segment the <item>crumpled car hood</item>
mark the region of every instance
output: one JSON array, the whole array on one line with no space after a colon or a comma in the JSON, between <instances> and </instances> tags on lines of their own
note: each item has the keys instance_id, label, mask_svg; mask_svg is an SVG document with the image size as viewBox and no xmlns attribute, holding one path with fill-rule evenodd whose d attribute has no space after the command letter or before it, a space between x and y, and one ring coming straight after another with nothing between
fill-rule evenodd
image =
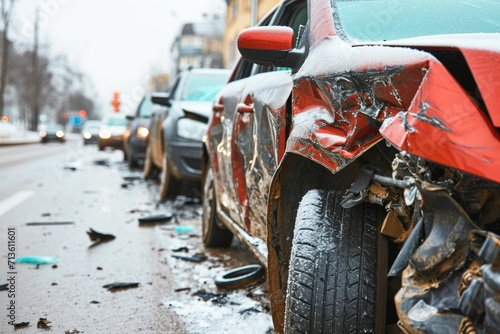
<instances>
[{"instance_id":1,"label":"crumpled car hood","mask_svg":"<svg viewBox=\"0 0 500 334\"><path fill-rule=\"evenodd\" d=\"M500 101L494 93L500 91L500 66L500 34L487 33L489 34L468 34L446 35L428 36L395 41L385 42L380 45L389 46L402 46L427 51L447 49L460 51L464 57L472 73L480 91L492 122L495 127L500 127Z\"/></svg>"}]
</instances>

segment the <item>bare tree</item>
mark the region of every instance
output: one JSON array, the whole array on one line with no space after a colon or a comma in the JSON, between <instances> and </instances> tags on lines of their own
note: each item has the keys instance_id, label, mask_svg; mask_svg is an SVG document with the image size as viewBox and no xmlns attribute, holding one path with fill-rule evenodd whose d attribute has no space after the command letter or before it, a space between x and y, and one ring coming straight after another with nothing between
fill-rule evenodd
<instances>
[{"instance_id":1,"label":"bare tree","mask_svg":"<svg viewBox=\"0 0 500 334\"><path fill-rule=\"evenodd\" d=\"M14 0L10 0L8 5L6 6L6 0L0 0L0 10L1 18L3 22L2 43L2 55L0 72L0 116L4 115L4 96L6 83L8 63L9 48L8 31L10 24L10 18L11 20L14 4Z\"/></svg>"}]
</instances>

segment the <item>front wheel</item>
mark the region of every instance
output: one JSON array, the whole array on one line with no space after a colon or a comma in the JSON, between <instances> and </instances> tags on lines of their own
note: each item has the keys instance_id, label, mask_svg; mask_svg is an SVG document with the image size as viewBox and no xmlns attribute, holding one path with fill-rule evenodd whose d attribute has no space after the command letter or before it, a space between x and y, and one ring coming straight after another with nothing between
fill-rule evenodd
<instances>
[{"instance_id":1,"label":"front wheel","mask_svg":"<svg viewBox=\"0 0 500 334\"><path fill-rule=\"evenodd\" d=\"M208 247L229 247L233 238L233 234L228 230L220 226L216 216L216 195L214 185L214 179L212 166L208 165L208 168L205 173L203 179L203 202L202 225L203 243Z\"/></svg>"},{"instance_id":2,"label":"front wheel","mask_svg":"<svg viewBox=\"0 0 500 334\"><path fill-rule=\"evenodd\" d=\"M158 173L157 169L154 165L153 162L151 145L147 144L144 162L143 171L143 175L144 179L153 179L157 178Z\"/></svg>"},{"instance_id":3,"label":"front wheel","mask_svg":"<svg viewBox=\"0 0 500 334\"><path fill-rule=\"evenodd\" d=\"M175 179L171 174L169 164L167 152L163 152L162 165L160 185L160 197L162 200L166 198L171 195L175 195L180 192L180 186L181 186L180 182Z\"/></svg>"},{"instance_id":4,"label":"front wheel","mask_svg":"<svg viewBox=\"0 0 500 334\"><path fill-rule=\"evenodd\" d=\"M128 162L127 160L129 168L136 168L138 166L138 162L133 151L130 147L130 143L129 146Z\"/></svg>"},{"instance_id":5,"label":"front wheel","mask_svg":"<svg viewBox=\"0 0 500 334\"><path fill-rule=\"evenodd\" d=\"M379 232L379 219L376 208L368 204L362 204L350 209L343 209L340 204L342 197L338 191L311 190L303 198L298 208L290 261L285 310L285 333L385 333L385 326L387 294L386 290L387 256L387 241Z\"/></svg>"}]
</instances>

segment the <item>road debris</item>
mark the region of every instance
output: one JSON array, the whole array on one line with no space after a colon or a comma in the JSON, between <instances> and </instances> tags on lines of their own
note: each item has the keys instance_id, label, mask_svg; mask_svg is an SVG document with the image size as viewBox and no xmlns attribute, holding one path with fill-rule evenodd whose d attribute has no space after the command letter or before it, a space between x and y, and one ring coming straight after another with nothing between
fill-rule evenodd
<instances>
[{"instance_id":1,"label":"road debris","mask_svg":"<svg viewBox=\"0 0 500 334\"><path fill-rule=\"evenodd\" d=\"M126 181L138 181L144 179L140 176L125 176L122 178Z\"/></svg>"},{"instance_id":2,"label":"road debris","mask_svg":"<svg viewBox=\"0 0 500 334\"><path fill-rule=\"evenodd\" d=\"M52 326L47 325L51 323L51 321L50 321L45 318L40 318L37 324L37 328L48 329L52 328L50 327Z\"/></svg>"},{"instance_id":3,"label":"road debris","mask_svg":"<svg viewBox=\"0 0 500 334\"><path fill-rule=\"evenodd\" d=\"M179 287L181 288L177 288L173 291L176 292L189 291L192 289L189 287Z\"/></svg>"},{"instance_id":4,"label":"road debris","mask_svg":"<svg viewBox=\"0 0 500 334\"><path fill-rule=\"evenodd\" d=\"M138 287L140 283L119 282L118 282L115 282L115 283L104 285L103 288L105 288L109 290L110 291L114 291L123 289L134 288Z\"/></svg>"},{"instance_id":5,"label":"road debris","mask_svg":"<svg viewBox=\"0 0 500 334\"><path fill-rule=\"evenodd\" d=\"M15 263L33 264L39 265L44 264L52 264L60 260L56 257L44 256L22 256L24 257L19 257L15 259Z\"/></svg>"},{"instance_id":6,"label":"road debris","mask_svg":"<svg viewBox=\"0 0 500 334\"><path fill-rule=\"evenodd\" d=\"M91 304L101 304L99 303L101 302L97 301L94 300L89 303Z\"/></svg>"},{"instance_id":7,"label":"road debris","mask_svg":"<svg viewBox=\"0 0 500 334\"><path fill-rule=\"evenodd\" d=\"M201 253L197 253L193 255L187 254L172 254L171 256L175 258L187 261L194 262L202 262L206 260L207 258L207 256Z\"/></svg>"},{"instance_id":8,"label":"road debris","mask_svg":"<svg viewBox=\"0 0 500 334\"><path fill-rule=\"evenodd\" d=\"M8 283L0 285L0 291L8 291Z\"/></svg>"},{"instance_id":9,"label":"road debris","mask_svg":"<svg viewBox=\"0 0 500 334\"><path fill-rule=\"evenodd\" d=\"M212 301L212 303L217 304L226 304L228 301L227 294L219 294L207 292L204 290L200 290L192 294L192 296L198 297L205 301Z\"/></svg>"},{"instance_id":10,"label":"road debris","mask_svg":"<svg viewBox=\"0 0 500 334\"><path fill-rule=\"evenodd\" d=\"M73 225L74 223L75 222L66 221L68 222L61 221L63 222L32 222L26 223L26 226L50 226L67 225Z\"/></svg>"},{"instance_id":11,"label":"road debris","mask_svg":"<svg viewBox=\"0 0 500 334\"><path fill-rule=\"evenodd\" d=\"M262 279L265 273L264 269L261 265L256 264L244 266L220 273L214 280L217 287L227 289L237 289L245 287Z\"/></svg>"},{"instance_id":12,"label":"road debris","mask_svg":"<svg viewBox=\"0 0 500 334\"><path fill-rule=\"evenodd\" d=\"M89 237L94 243L89 246L89 248L93 247L101 243L109 241L115 239L115 236L111 234L107 234L101 233L96 231L91 228L90 227L88 232L87 230L87 233Z\"/></svg>"},{"instance_id":13,"label":"road debris","mask_svg":"<svg viewBox=\"0 0 500 334\"><path fill-rule=\"evenodd\" d=\"M174 252L186 252L186 254L189 250L189 248L185 246L181 246L183 247L179 247L171 250Z\"/></svg>"},{"instance_id":14,"label":"road debris","mask_svg":"<svg viewBox=\"0 0 500 334\"><path fill-rule=\"evenodd\" d=\"M139 224L148 224L159 223L163 223L171 221L174 215L171 213L167 213L169 214L162 214L154 215L143 217L138 218Z\"/></svg>"},{"instance_id":15,"label":"road debris","mask_svg":"<svg viewBox=\"0 0 500 334\"><path fill-rule=\"evenodd\" d=\"M20 323L14 323L14 325L13 323L14 329L19 329L24 328L29 326L30 322L22 322Z\"/></svg>"},{"instance_id":16,"label":"road debris","mask_svg":"<svg viewBox=\"0 0 500 334\"><path fill-rule=\"evenodd\" d=\"M73 328L73 329L66 330L65 333L66 334L80 334L81 332L76 329Z\"/></svg>"},{"instance_id":17,"label":"road debris","mask_svg":"<svg viewBox=\"0 0 500 334\"><path fill-rule=\"evenodd\" d=\"M195 227L191 225L188 225L184 226L177 226L175 227L175 231L180 234L189 233L193 232L195 229Z\"/></svg>"},{"instance_id":18,"label":"road debris","mask_svg":"<svg viewBox=\"0 0 500 334\"><path fill-rule=\"evenodd\" d=\"M110 161L108 159L105 159L101 160L94 160L94 164L96 165L105 166L110 166Z\"/></svg>"}]
</instances>

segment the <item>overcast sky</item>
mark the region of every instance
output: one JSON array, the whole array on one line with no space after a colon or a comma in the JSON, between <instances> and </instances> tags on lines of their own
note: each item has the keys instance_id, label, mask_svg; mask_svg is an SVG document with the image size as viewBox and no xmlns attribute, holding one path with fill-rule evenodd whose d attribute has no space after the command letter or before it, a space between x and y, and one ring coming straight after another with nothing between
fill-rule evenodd
<instances>
[{"instance_id":1,"label":"overcast sky","mask_svg":"<svg viewBox=\"0 0 500 334\"><path fill-rule=\"evenodd\" d=\"M106 113L114 89L120 91L124 100L130 105L139 103L138 97L147 85L149 75L160 71L167 72L170 61L170 46L182 23L201 19L204 13L224 15L225 7L225 0L38 0L40 11L40 42L51 56L67 55L71 65L91 78L95 91L98 95L97 101ZM16 42L32 44L34 15L37 0L16 0L10 37Z\"/></svg>"}]
</instances>

